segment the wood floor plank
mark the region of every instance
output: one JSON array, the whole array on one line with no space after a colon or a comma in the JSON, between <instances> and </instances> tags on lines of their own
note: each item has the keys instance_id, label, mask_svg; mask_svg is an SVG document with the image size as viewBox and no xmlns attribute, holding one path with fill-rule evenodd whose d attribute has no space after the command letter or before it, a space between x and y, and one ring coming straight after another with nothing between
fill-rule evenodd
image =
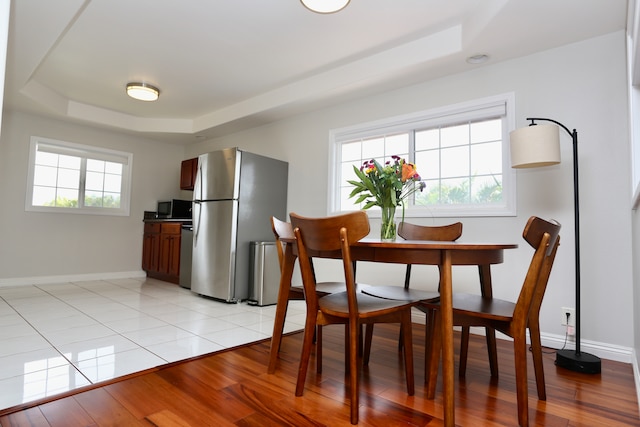
<instances>
[{"instance_id":1,"label":"wood floor plank","mask_svg":"<svg viewBox=\"0 0 640 427\"><path fill-rule=\"evenodd\" d=\"M129 426L133 427L138 426L148 426L148 424L142 420L137 418L115 399L104 389L100 388L76 395L75 399L78 403L97 425L102 426Z\"/></svg>"},{"instance_id":2,"label":"wood floor plank","mask_svg":"<svg viewBox=\"0 0 640 427\"><path fill-rule=\"evenodd\" d=\"M41 405L40 408L50 426L55 427L89 427L98 426L95 422L82 406L73 396L69 398L55 401Z\"/></svg>"},{"instance_id":3,"label":"wood floor plank","mask_svg":"<svg viewBox=\"0 0 640 427\"><path fill-rule=\"evenodd\" d=\"M344 370L344 328L324 328L323 374L315 373L315 358L313 354L303 396L294 395L302 337L301 333L284 336L275 374L267 374L269 341L262 342L172 365L94 389L10 413L0 413L1 427L29 427L141 425L155 425L159 427L212 426L349 426L348 380ZM632 365L603 360L601 375L580 374L554 366L555 352L546 348L543 358L547 389L547 401L538 401L533 374L533 366L529 360L529 425L551 427L640 426L637 397ZM418 324L414 329L414 358L416 381L415 396L407 396L402 358L397 346L398 330L396 325L376 325L370 365L361 369L360 426L419 426L438 427L443 425L442 384L438 381L436 399L425 399L424 374L424 329ZM455 380L457 426L501 427L517 425L517 414L512 342L498 340L499 378L490 378L485 339L471 336L466 377ZM455 333L456 349L460 336Z\"/></svg>"},{"instance_id":4,"label":"wood floor plank","mask_svg":"<svg viewBox=\"0 0 640 427\"><path fill-rule=\"evenodd\" d=\"M5 427L46 427L50 426L39 407L35 407L0 417L0 426Z\"/></svg>"}]
</instances>

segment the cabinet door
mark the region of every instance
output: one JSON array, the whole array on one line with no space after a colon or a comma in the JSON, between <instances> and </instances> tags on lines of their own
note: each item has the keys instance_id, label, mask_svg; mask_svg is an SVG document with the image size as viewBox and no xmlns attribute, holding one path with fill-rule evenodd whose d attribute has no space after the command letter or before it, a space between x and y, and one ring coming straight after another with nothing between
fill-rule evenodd
<instances>
[{"instance_id":1,"label":"cabinet door","mask_svg":"<svg viewBox=\"0 0 640 427\"><path fill-rule=\"evenodd\" d=\"M160 249L159 264L158 268L159 272L171 276L177 280L179 276L180 248L180 240L181 224L177 223L178 224L162 224L162 230L160 236Z\"/></svg>"},{"instance_id":2,"label":"cabinet door","mask_svg":"<svg viewBox=\"0 0 640 427\"><path fill-rule=\"evenodd\" d=\"M143 244L142 267L143 270L148 272L150 271L154 272L158 271L160 248L160 224L155 223L151 224L145 224L143 238Z\"/></svg>"},{"instance_id":3,"label":"cabinet door","mask_svg":"<svg viewBox=\"0 0 640 427\"><path fill-rule=\"evenodd\" d=\"M181 167L180 188L183 190L193 190L195 182L197 170L198 158L193 158L186 160L182 161Z\"/></svg>"}]
</instances>

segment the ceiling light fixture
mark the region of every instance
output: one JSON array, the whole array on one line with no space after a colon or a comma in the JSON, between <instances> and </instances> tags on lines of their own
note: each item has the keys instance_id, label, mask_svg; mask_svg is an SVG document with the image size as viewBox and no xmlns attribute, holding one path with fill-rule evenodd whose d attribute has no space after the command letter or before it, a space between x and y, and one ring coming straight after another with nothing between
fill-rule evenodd
<instances>
[{"instance_id":1,"label":"ceiling light fixture","mask_svg":"<svg viewBox=\"0 0 640 427\"><path fill-rule=\"evenodd\" d=\"M328 14L337 12L345 8L349 4L350 0L300 0L303 5L308 9L314 12L322 14Z\"/></svg>"},{"instance_id":2,"label":"ceiling light fixture","mask_svg":"<svg viewBox=\"0 0 640 427\"><path fill-rule=\"evenodd\" d=\"M145 101L154 101L158 99L160 91L156 87L146 83L136 82L131 82L126 85L126 89L128 96L138 100Z\"/></svg>"}]
</instances>

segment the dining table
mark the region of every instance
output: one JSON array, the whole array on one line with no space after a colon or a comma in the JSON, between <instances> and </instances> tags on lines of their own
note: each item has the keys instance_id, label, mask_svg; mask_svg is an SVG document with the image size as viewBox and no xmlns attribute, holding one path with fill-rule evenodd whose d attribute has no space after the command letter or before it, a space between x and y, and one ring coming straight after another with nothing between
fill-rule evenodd
<instances>
[{"instance_id":1,"label":"dining table","mask_svg":"<svg viewBox=\"0 0 640 427\"><path fill-rule=\"evenodd\" d=\"M447 426L455 426L453 321L452 302L452 266L464 265L478 266L481 294L488 297L492 297L492 290L490 265L503 263L504 250L518 248L517 244L510 243L425 241L396 239L395 241L383 241L377 238L366 237L350 245L351 256L354 261L363 261L388 263L438 265L440 272L441 348L442 363L444 423ZM281 274L274 326L270 350L268 373L275 373L288 303L292 277L297 256L295 239L280 239L284 245L284 257L281 267ZM334 258L341 258L340 252L308 253L311 257ZM434 398L433 393L428 393L427 398ZM430 386L429 390L436 389Z\"/></svg>"}]
</instances>

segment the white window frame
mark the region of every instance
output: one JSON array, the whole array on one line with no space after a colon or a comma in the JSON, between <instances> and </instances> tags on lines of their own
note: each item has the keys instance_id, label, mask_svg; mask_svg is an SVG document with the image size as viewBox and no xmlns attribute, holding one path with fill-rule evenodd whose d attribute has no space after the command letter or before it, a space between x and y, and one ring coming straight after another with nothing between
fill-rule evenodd
<instances>
[{"instance_id":1,"label":"white window frame","mask_svg":"<svg viewBox=\"0 0 640 427\"><path fill-rule=\"evenodd\" d=\"M329 133L329 143L328 215L340 213L340 184L341 147L342 143L359 139L410 131L421 128L456 124L468 120L478 120L495 116L497 110L505 114L502 132L502 166L503 180L502 185L503 203L494 205L480 205L468 204L421 206L406 205L405 217L473 217L496 216L516 216L516 172L510 165L509 132L515 128L515 93L508 93L443 107L332 130ZM379 210L370 209L369 214L373 217L380 217ZM420 164L416 167L420 173Z\"/></svg>"},{"instance_id":2,"label":"white window frame","mask_svg":"<svg viewBox=\"0 0 640 427\"><path fill-rule=\"evenodd\" d=\"M25 211L37 212L82 214L97 215L130 216L131 173L133 158L133 154L125 152L93 146L74 143L36 136L31 136L30 143L29 165L25 204ZM34 178L36 155L39 145L46 145L48 149L56 151L60 154L68 154L86 159L105 160L123 164L120 200L120 208L112 208L83 206L71 208L67 207L43 206L33 205ZM84 197L84 185L81 183L79 198Z\"/></svg>"}]
</instances>

